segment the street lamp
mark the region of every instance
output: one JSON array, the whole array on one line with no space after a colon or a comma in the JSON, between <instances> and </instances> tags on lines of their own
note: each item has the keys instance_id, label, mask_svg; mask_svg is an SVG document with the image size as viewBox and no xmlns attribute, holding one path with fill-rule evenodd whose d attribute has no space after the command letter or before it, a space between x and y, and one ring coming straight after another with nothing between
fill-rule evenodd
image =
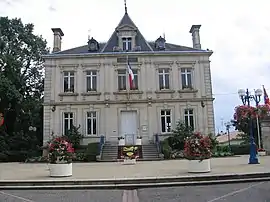
<instances>
[{"instance_id":1,"label":"street lamp","mask_svg":"<svg viewBox=\"0 0 270 202\"><path fill-rule=\"evenodd\" d=\"M226 124L225 122L225 126L227 131L228 139L228 143L230 152L231 152L231 148L230 139L230 127L232 126L231 122L227 122Z\"/></svg>"},{"instance_id":2,"label":"street lamp","mask_svg":"<svg viewBox=\"0 0 270 202\"><path fill-rule=\"evenodd\" d=\"M248 89L246 89L246 92L244 89L240 89L238 92L239 96L243 103L243 105L251 106L250 105L250 101L254 100L256 104L257 107L259 103L262 93L263 92L259 89L258 88L255 92L255 95L251 95ZM249 124L250 142L250 151L249 164L259 164L258 157L257 159L256 145L254 140L253 127L253 123L250 117L249 119Z\"/></svg>"}]
</instances>

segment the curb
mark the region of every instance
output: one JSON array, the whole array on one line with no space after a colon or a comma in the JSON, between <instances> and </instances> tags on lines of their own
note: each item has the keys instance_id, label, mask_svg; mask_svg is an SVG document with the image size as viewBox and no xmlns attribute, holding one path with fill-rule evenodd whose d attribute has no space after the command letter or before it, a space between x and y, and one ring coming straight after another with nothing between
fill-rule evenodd
<instances>
[{"instance_id":1,"label":"curb","mask_svg":"<svg viewBox=\"0 0 270 202\"><path fill-rule=\"evenodd\" d=\"M33 190L40 189L38 190L63 189L135 189L142 188L161 187L184 186L191 186L210 185L217 184L240 183L254 182L265 181L270 181L270 172L266 173L251 173L233 174L211 175L205 175L185 176L163 177L141 178L129 179L125 178L121 179L101 179L97 180L85 179L81 180L77 179L59 180L25 180L27 181L15 180L12 181L8 180L4 180L0 181L0 190L8 190L6 189L14 190L18 189Z\"/></svg>"}]
</instances>

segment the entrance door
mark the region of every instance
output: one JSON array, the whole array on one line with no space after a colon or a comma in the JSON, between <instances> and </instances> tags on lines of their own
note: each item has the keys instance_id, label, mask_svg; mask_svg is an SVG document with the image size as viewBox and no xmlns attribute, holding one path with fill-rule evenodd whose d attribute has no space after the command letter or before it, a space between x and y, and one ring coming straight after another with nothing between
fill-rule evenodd
<instances>
[{"instance_id":1,"label":"entrance door","mask_svg":"<svg viewBox=\"0 0 270 202\"><path fill-rule=\"evenodd\" d=\"M134 145L136 140L137 128L137 112L135 111L121 111L120 120L120 135L125 137L126 143L126 145Z\"/></svg>"}]
</instances>

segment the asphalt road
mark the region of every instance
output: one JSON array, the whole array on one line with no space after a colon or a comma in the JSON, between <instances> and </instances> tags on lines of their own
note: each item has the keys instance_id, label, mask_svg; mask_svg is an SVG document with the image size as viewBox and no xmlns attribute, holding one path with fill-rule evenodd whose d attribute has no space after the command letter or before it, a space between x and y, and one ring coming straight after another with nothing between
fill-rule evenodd
<instances>
[{"instance_id":1,"label":"asphalt road","mask_svg":"<svg viewBox=\"0 0 270 202\"><path fill-rule=\"evenodd\" d=\"M0 191L0 202L74 202L160 202L200 202L238 202L242 201L249 202L270 202L270 182L258 182L256 183L232 184L228 184L205 186L199 186L155 188L151 188L135 190L61 190L53 190L49 191L39 190L6 190Z\"/></svg>"}]
</instances>

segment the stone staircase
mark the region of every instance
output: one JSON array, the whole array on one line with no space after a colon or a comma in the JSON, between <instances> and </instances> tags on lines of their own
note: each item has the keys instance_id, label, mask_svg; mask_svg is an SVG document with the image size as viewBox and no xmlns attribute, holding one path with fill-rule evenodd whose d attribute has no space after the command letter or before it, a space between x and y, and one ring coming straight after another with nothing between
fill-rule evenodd
<instances>
[{"instance_id":1,"label":"stone staircase","mask_svg":"<svg viewBox=\"0 0 270 202\"><path fill-rule=\"evenodd\" d=\"M117 161L118 151L118 147L117 143L110 142L106 142L103 147L101 159L101 160L98 161L108 162L112 162ZM142 147L142 152L143 158L138 159L138 161L151 161L162 160L162 158L160 157L155 144L150 142L147 144L143 144Z\"/></svg>"},{"instance_id":2,"label":"stone staircase","mask_svg":"<svg viewBox=\"0 0 270 202\"><path fill-rule=\"evenodd\" d=\"M142 150L143 158L138 160L148 161L152 161L161 160L163 159L160 157L155 144L153 143L148 143L150 144L146 144L142 145Z\"/></svg>"},{"instance_id":3,"label":"stone staircase","mask_svg":"<svg viewBox=\"0 0 270 202\"><path fill-rule=\"evenodd\" d=\"M117 143L107 142L106 142L103 147L101 159L100 161L109 162L117 161L118 150L118 146Z\"/></svg>"}]
</instances>

